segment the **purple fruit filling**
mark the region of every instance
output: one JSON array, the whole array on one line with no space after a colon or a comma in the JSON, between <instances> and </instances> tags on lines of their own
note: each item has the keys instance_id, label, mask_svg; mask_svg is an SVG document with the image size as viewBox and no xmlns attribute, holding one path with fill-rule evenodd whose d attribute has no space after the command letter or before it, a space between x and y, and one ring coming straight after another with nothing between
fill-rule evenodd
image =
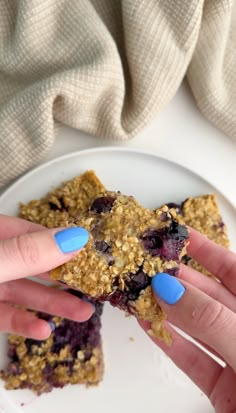
<instances>
[{"instance_id":1,"label":"purple fruit filling","mask_svg":"<svg viewBox=\"0 0 236 413\"><path fill-rule=\"evenodd\" d=\"M32 355L32 347L35 346L39 347L45 342L43 341L32 339L26 339L25 342L25 344L30 355L31 353Z\"/></svg>"},{"instance_id":2,"label":"purple fruit filling","mask_svg":"<svg viewBox=\"0 0 236 413\"><path fill-rule=\"evenodd\" d=\"M12 375L20 375L23 371L18 362L13 362L9 364L7 368L8 373Z\"/></svg>"},{"instance_id":3,"label":"purple fruit filling","mask_svg":"<svg viewBox=\"0 0 236 413\"><path fill-rule=\"evenodd\" d=\"M175 221L173 221L169 227L162 230L149 229L143 234L141 238L143 242L144 248L153 256L158 256L166 260L179 260L179 255L184 247L185 241L188 237L188 232L185 226L181 225Z\"/></svg>"},{"instance_id":4,"label":"purple fruit filling","mask_svg":"<svg viewBox=\"0 0 236 413\"><path fill-rule=\"evenodd\" d=\"M57 353L67 345L69 348L68 359L60 361L48 361L42 371L42 375L45 383L42 392L47 392L51 391L53 387L64 387L65 383L58 381L57 374L55 373L55 369L60 366L66 367L67 376L73 376L74 361L77 357L77 352L83 349L84 362L89 361L92 356L94 348L100 345L100 335L101 321L100 317L103 309L103 304L95 301L94 299L88 298L78 291L72 290L66 290L70 293L79 298L85 298L95 305L96 310L92 317L87 322L79 323L65 319L61 320L59 325L52 334L53 343L51 348L46 351ZM21 362L18 357L16 351L17 346L14 344L9 344L8 355L10 358L10 362L5 372L11 376L20 376L24 371L24 367L21 366ZM25 343L29 355L36 353L38 356L38 349L46 342L32 339L25 339ZM21 380L20 388L33 388L34 386L29 380ZM38 313L39 317L47 321L51 321L53 317L51 315L43 313ZM44 358L44 348L41 353ZM40 394L41 390L37 392Z\"/></svg>"},{"instance_id":5,"label":"purple fruit filling","mask_svg":"<svg viewBox=\"0 0 236 413\"><path fill-rule=\"evenodd\" d=\"M115 261L112 255L112 249L110 245L104 241L96 241L95 244L95 248L100 252L105 255L105 257L108 263L108 265L113 265Z\"/></svg>"},{"instance_id":6,"label":"purple fruit filling","mask_svg":"<svg viewBox=\"0 0 236 413\"><path fill-rule=\"evenodd\" d=\"M99 345L100 343L100 334L101 322L100 317L104 306L92 299L87 299L95 304L96 310L92 317L88 321L81 323L77 323L71 320L63 319L58 327L56 327L53 333L53 343L51 349L51 351L58 354L62 348L64 348L67 344L70 346L70 350L73 357L76 357L77 352L80 350L86 350L87 352L86 356L88 361L92 354L91 349ZM32 347L35 346L39 347L45 342L32 339L26 339L25 344L29 353L32 354ZM9 348L9 357L14 361L18 361L14 346ZM39 318L49 321L52 321L52 316L44 313L38 313ZM85 296L78 291L72 290L68 290L69 293L79 298L83 298Z\"/></svg>"},{"instance_id":7,"label":"purple fruit filling","mask_svg":"<svg viewBox=\"0 0 236 413\"><path fill-rule=\"evenodd\" d=\"M54 371L55 365L54 368L51 364L47 363L42 372L43 374L43 376L47 382L51 382L53 378Z\"/></svg>"},{"instance_id":8,"label":"purple fruit filling","mask_svg":"<svg viewBox=\"0 0 236 413\"><path fill-rule=\"evenodd\" d=\"M95 248L99 251L105 254L109 254L113 251L112 250L111 246L104 241L96 241L95 244Z\"/></svg>"},{"instance_id":9,"label":"purple fruit filling","mask_svg":"<svg viewBox=\"0 0 236 413\"><path fill-rule=\"evenodd\" d=\"M166 203L166 205L168 208L181 209L181 205L176 203L170 202L171 203Z\"/></svg>"},{"instance_id":10,"label":"purple fruit filling","mask_svg":"<svg viewBox=\"0 0 236 413\"><path fill-rule=\"evenodd\" d=\"M18 362L19 360L19 359L16 352L16 346L14 344L10 344L8 349L8 353L7 353L9 358L14 362Z\"/></svg>"},{"instance_id":11,"label":"purple fruit filling","mask_svg":"<svg viewBox=\"0 0 236 413\"><path fill-rule=\"evenodd\" d=\"M177 277L179 272L179 268L175 267L176 268L173 268L165 270L165 272L172 276Z\"/></svg>"},{"instance_id":12,"label":"purple fruit filling","mask_svg":"<svg viewBox=\"0 0 236 413\"><path fill-rule=\"evenodd\" d=\"M63 320L60 324L55 330L53 334L53 343L51 351L55 353L59 353L62 348L67 344L69 344L71 353L74 358L79 350L89 349L98 346L100 343L100 334L101 322L100 317L102 313L103 308L102 304L90 299L89 301L93 302L96 308L96 310L92 317L87 321L82 323L78 323L68 320ZM68 292L78 297L79 298L84 297L80 292L73 290L68 290Z\"/></svg>"},{"instance_id":13,"label":"purple fruit filling","mask_svg":"<svg viewBox=\"0 0 236 413\"><path fill-rule=\"evenodd\" d=\"M126 283L126 290L123 291L117 290L107 297L106 298L112 306L118 307L124 310L132 312L131 308L129 305L129 301L135 301L139 296L141 291L145 289L149 285L151 284L151 278L140 269L136 274L130 274L130 279Z\"/></svg>"},{"instance_id":14,"label":"purple fruit filling","mask_svg":"<svg viewBox=\"0 0 236 413\"><path fill-rule=\"evenodd\" d=\"M211 225L213 226L211 227L215 230L219 229L220 228L222 230L224 230L225 226L225 224L221 219L218 223L218 224Z\"/></svg>"},{"instance_id":15,"label":"purple fruit filling","mask_svg":"<svg viewBox=\"0 0 236 413\"><path fill-rule=\"evenodd\" d=\"M110 212L115 201L115 198L110 196L105 196L95 199L91 205L90 210L97 213L103 213Z\"/></svg>"}]
</instances>

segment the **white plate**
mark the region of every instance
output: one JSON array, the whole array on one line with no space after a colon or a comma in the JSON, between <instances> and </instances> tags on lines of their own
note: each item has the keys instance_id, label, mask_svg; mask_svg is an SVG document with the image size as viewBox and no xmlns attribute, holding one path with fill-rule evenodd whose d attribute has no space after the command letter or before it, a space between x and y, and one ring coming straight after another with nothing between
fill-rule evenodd
<instances>
[{"instance_id":1,"label":"white plate","mask_svg":"<svg viewBox=\"0 0 236 413\"><path fill-rule=\"evenodd\" d=\"M82 386L68 386L63 389L57 389L38 398L33 396L29 391L6 391L1 382L0 387L0 413L26 412L31 413L39 413L50 410L59 413L69 412L138 413L145 411L152 413L172 413L176 411L184 413L212 413L213 409L207 399L195 385L167 359L142 332L133 318L125 318L122 313L107 305L103 317L103 336L106 370L103 382L96 388L86 389ZM114 147L87 150L62 157L43 165L27 174L8 189L0 198L0 212L10 215L17 214L18 201L26 202L33 198L41 197L54 186L89 169L94 169L108 189L117 190L134 195L143 205L153 208L167 201L179 202L189 196L215 192L217 196L225 222L228 226L233 249L236 249L236 237L235 224L236 212L233 206L213 187L207 182L183 167L151 154ZM6 336L2 334L0 338L0 349L1 353L0 368L6 363ZM134 337L134 341L130 341L130 337Z\"/></svg>"}]
</instances>

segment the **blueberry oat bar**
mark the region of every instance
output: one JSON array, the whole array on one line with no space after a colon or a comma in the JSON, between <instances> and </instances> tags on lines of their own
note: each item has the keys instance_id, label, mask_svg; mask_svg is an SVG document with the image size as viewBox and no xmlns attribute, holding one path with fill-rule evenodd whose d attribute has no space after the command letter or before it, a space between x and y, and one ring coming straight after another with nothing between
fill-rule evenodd
<instances>
[{"instance_id":1,"label":"blueberry oat bar","mask_svg":"<svg viewBox=\"0 0 236 413\"><path fill-rule=\"evenodd\" d=\"M69 262L53 270L51 275L54 280L61 281L100 301L108 301L113 305L144 320L152 321L152 333L168 342L170 338L161 325L165 316L153 297L151 287L151 279L157 272L167 272L171 274L176 274L182 256L186 254L186 246L189 233L174 211L171 213L166 205L154 212L143 207L131 196L126 196L120 193L108 191L92 201L88 210L80 213L69 222L86 228L90 234L89 242L77 256Z\"/></svg>"},{"instance_id":2,"label":"blueberry oat bar","mask_svg":"<svg viewBox=\"0 0 236 413\"><path fill-rule=\"evenodd\" d=\"M194 268L208 273L184 253L188 234L183 222L205 234L211 239L226 247L230 246L226 228L222 221L215 195L206 195L188 199L179 205L173 203L167 204L155 211L155 219L151 212L143 208L131 197L126 197L118 193L108 192L93 172L90 171L65 183L51 192L40 200L35 200L20 206L20 217L51 227L79 224L86 226L91 233L89 244L72 263L55 270L53 277L82 290L102 301L106 300L132 314L137 314L143 318L151 320L155 334L167 341L171 340L162 327L161 322L165 317L153 299L150 286L151 278L157 271L165 271L176 276L180 259ZM97 304L97 317L93 316L92 327L90 322L79 324L54 317L52 319L57 327L51 338L43 342L36 342L13 335L9 336L9 355L11 360L7 369L1 373L8 388L30 387L38 393L48 391L57 386L63 387L66 383L97 383L102 378L103 362L99 331L100 327L101 304ZM48 315L40 315L49 319Z\"/></svg>"},{"instance_id":3,"label":"blueberry oat bar","mask_svg":"<svg viewBox=\"0 0 236 413\"><path fill-rule=\"evenodd\" d=\"M162 321L165 316L153 298L150 284L152 276L161 271L165 271L174 274L178 271L178 266L182 256L186 254L186 247L188 235L187 230L175 212L170 213L169 209L166 205L154 212L142 207L132 196L126 196L116 192L107 191L93 172L89 171L84 174L67 182L38 201L31 201L28 205L20 205L20 217L51 227L77 225L85 227L91 235L88 243L82 251L71 261L52 272L52 278L65 283L100 301L107 301L129 313L152 322L153 333L169 342L169 337L162 327Z\"/></svg>"},{"instance_id":4,"label":"blueberry oat bar","mask_svg":"<svg viewBox=\"0 0 236 413\"><path fill-rule=\"evenodd\" d=\"M156 272L164 271L177 276L178 264L180 259L189 265L206 273L198 264L185 254L187 232L183 222L195 228L220 244L228 246L228 239L226 229L222 221L214 194L187 199L180 205L168 204L155 211L157 221L153 220L153 213L143 208L131 197L126 197L116 192L108 192L93 172L89 171L73 180L69 181L39 201L33 201L27 205L21 205L21 216L48 226L55 226L55 220L63 225L80 225L86 227L91 234L90 241L84 250L72 261L54 271L53 277L102 301L106 300L130 313L145 319L154 320L153 326L155 334L169 341L159 322L165 317L153 299L150 286L151 278ZM81 190L84 197L81 201ZM90 191L86 190L89 185Z\"/></svg>"},{"instance_id":5,"label":"blueberry oat bar","mask_svg":"<svg viewBox=\"0 0 236 413\"><path fill-rule=\"evenodd\" d=\"M187 199L179 205L172 203L167 204L170 209L175 211L180 216L181 216L185 224L197 230L208 237L209 239L226 248L229 248L230 244L226 226L222 219L222 217L217 202L216 196L213 193L196 197L191 197ZM182 262L195 269L207 275L212 275L207 270L190 257L186 255L182 258Z\"/></svg>"},{"instance_id":6,"label":"blueberry oat bar","mask_svg":"<svg viewBox=\"0 0 236 413\"><path fill-rule=\"evenodd\" d=\"M34 340L15 335L9 335L8 340L8 355L10 359L8 366L0 372L0 376L5 382L6 389L21 389L25 388L30 389L39 395L46 392L50 392L54 387L63 387L68 384L77 384L96 385L101 381L103 374L103 357L100 332L101 324L101 317L103 304L94 302L96 310L92 317L87 322L79 323L42 313L38 313L38 317L54 323L56 328L49 338L43 341ZM74 295L81 296L80 292L70 291Z\"/></svg>"},{"instance_id":7,"label":"blueberry oat bar","mask_svg":"<svg viewBox=\"0 0 236 413\"><path fill-rule=\"evenodd\" d=\"M68 226L68 222L70 221L79 213L87 210L94 199L107 190L105 188L93 171L89 171L64 183L50 192L44 197L39 200L33 200L26 204L20 204L20 212L19 216L24 219L37 223L49 228L56 227Z\"/></svg>"}]
</instances>

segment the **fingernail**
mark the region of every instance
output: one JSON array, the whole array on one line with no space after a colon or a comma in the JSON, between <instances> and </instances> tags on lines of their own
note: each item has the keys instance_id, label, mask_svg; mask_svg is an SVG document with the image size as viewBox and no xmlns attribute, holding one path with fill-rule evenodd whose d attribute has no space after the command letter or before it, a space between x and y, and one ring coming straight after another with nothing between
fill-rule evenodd
<instances>
[{"instance_id":1,"label":"fingernail","mask_svg":"<svg viewBox=\"0 0 236 413\"><path fill-rule=\"evenodd\" d=\"M82 301L87 303L90 304L93 310L93 313L95 313L96 309L95 303L94 305L88 298L84 297L80 299L82 300Z\"/></svg>"},{"instance_id":2,"label":"fingernail","mask_svg":"<svg viewBox=\"0 0 236 413\"><path fill-rule=\"evenodd\" d=\"M183 285L174 277L166 273L160 273L153 277L152 282L152 287L157 296L166 303L169 304L176 304L181 298L185 292L186 291Z\"/></svg>"},{"instance_id":3,"label":"fingernail","mask_svg":"<svg viewBox=\"0 0 236 413\"><path fill-rule=\"evenodd\" d=\"M58 246L63 253L70 253L80 249L84 247L88 241L89 237L89 234L87 230L83 228L79 227L71 227L58 232L54 235L54 238Z\"/></svg>"},{"instance_id":4,"label":"fingernail","mask_svg":"<svg viewBox=\"0 0 236 413\"><path fill-rule=\"evenodd\" d=\"M49 323L52 333L54 331L56 327L54 323L55 322L50 321Z\"/></svg>"}]
</instances>

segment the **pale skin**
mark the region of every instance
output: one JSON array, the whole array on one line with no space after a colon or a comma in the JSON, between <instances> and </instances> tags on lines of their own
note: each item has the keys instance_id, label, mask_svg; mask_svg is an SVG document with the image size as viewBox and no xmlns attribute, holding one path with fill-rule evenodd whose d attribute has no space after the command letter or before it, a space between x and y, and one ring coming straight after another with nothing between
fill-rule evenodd
<instances>
[{"instance_id":1,"label":"pale skin","mask_svg":"<svg viewBox=\"0 0 236 413\"><path fill-rule=\"evenodd\" d=\"M36 276L40 278L47 278L48 272L52 269L70 260L78 251L74 253L63 254L57 246L54 240L53 235L62 229L47 230L43 227L18 218L5 216L0 214L0 315L0 331L8 332L40 340L46 339L51 333L50 325L46 321L38 319L33 313L23 309L16 308L17 305L63 317L76 321L81 322L90 318L93 312L93 306L68 293L48 286L43 285L27 279L28 276Z\"/></svg>"},{"instance_id":2,"label":"pale skin","mask_svg":"<svg viewBox=\"0 0 236 413\"><path fill-rule=\"evenodd\" d=\"M173 343L169 346L151 336L152 341L166 353L181 370L188 375L193 382L206 394L214 407L216 413L236 413L236 407L236 286L236 254L217 245L195 231L190 230L190 242L187 253L199 262L220 280L219 282L183 265L179 274L179 280L187 290L177 303L173 305L165 304L159 297L155 298L167 314L166 328L172 333ZM188 334L225 362L227 367L223 367L195 345L184 338L171 327L169 322ZM149 323L140 321L140 325L147 332L150 328Z\"/></svg>"}]
</instances>

